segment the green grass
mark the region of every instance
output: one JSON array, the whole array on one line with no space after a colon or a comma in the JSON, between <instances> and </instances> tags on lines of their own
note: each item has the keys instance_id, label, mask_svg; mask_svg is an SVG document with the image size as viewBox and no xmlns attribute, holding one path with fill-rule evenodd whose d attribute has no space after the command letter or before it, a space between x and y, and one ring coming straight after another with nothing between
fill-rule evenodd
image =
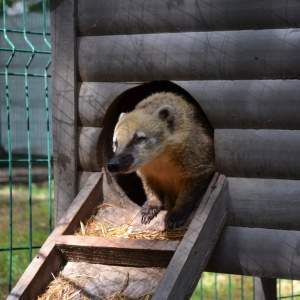
<instances>
[{"instance_id":1,"label":"green grass","mask_svg":"<svg viewBox=\"0 0 300 300\"><path fill-rule=\"evenodd\" d=\"M13 199L12 211L13 215L12 231L13 235L13 247L29 247L30 243L30 225L29 218L30 214L29 195L28 185L13 185L12 199ZM32 246L41 246L47 238L49 234L49 216L48 185L40 185L32 184ZM0 187L0 245L0 249L9 248L10 242L10 191L9 186ZM30 250L14 250L12 257L12 287L14 286L30 262ZM0 251L0 299L6 299L8 291L8 286L10 266L10 251ZM38 249L32 249L32 258L37 253Z\"/></svg>"},{"instance_id":2,"label":"green grass","mask_svg":"<svg viewBox=\"0 0 300 300\"><path fill-rule=\"evenodd\" d=\"M190 300L211 299L217 299L221 300L226 299L236 299L253 300L253 277L234 275L221 274L209 273L206 272L202 274L202 288L200 281L192 296Z\"/></svg>"}]
</instances>

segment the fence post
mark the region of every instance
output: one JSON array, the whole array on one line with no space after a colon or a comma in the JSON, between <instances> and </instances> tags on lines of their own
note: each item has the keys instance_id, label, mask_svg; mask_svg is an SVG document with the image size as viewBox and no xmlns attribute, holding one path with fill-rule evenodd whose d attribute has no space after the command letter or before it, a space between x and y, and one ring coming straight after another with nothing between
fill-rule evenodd
<instances>
[{"instance_id":1,"label":"fence post","mask_svg":"<svg viewBox=\"0 0 300 300\"><path fill-rule=\"evenodd\" d=\"M255 300L275 300L277 299L276 292L276 279L270 278L263 278L255 277L254 284L254 288Z\"/></svg>"}]
</instances>

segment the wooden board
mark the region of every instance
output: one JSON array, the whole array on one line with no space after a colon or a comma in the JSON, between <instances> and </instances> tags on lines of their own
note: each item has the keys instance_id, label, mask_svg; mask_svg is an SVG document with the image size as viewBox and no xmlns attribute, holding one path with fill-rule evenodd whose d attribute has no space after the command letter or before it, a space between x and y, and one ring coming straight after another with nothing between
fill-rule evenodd
<instances>
[{"instance_id":1,"label":"wooden board","mask_svg":"<svg viewBox=\"0 0 300 300\"><path fill-rule=\"evenodd\" d=\"M300 255L299 251L300 237L300 232L298 231L252 228L230 227L225 227L217 243L208 265L205 271L245 275L270 278L300 279Z\"/></svg>"},{"instance_id":2,"label":"wooden board","mask_svg":"<svg viewBox=\"0 0 300 300\"><path fill-rule=\"evenodd\" d=\"M101 81L105 82L116 81L120 82L162 80L202 80L225 79L229 80L244 79L280 79L299 78L300 51L299 41L300 31L291 29L275 29L273 30L225 31L211 32L169 33L158 34L79 37L77 41L78 45L78 75L79 81Z\"/></svg>"},{"instance_id":3,"label":"wooden board","mask_svg":"<svg viewBox=\"0 0 300 300\"><path fill-rule=\"evenodd\" d=\"M77 178L76 174L77 168L77 105L76 94L77 88L75 54L76 49L75 26L75 0L65 1L55 0L51 2L51 24L52 64L52 94L53 134L53 149L54 171L55 195L55 220L58 222L69 206L75 197L77 192Z\"/></svg>"},{"instance_id":4,"label":"wooden board","mask_svg":"<svg viewBox=\"0 0 300 300\"><path fill-rule=\"evenodd\" d=\"M81 262L68 262L62 271L61 275L69 280L68 281L75 285L80 293L71 299L79 300L85 297L89 299L106 299L116 293L124 289L122 299L125 295L131 299L135 299L143 295L154 292L165 270L161 268L138 268L130 267L110 266L98 264L92 264Z\"/></svg>"},{"instance_id":5,"label":"wooden board","mask_svg":"<svg viewBox=\"0 0 300 300\"><path fill-rule=\"evenodd\" d=\"M299 116L300 106L299 98L300 92L300 80L237 80L233 81L227 80L208 80L196 81L173 81L173 83L186 90L199 104L208 118L212 126L216 129L224 129L228 128L243 129L300 129L300 120ZM124 92L139 86L139 90L145 89L149 86L142 83L87 82L79 83L79 120L80 126L89 127L102 127L106 112L116 99L117 101L124 96ZM141 93L136 90L132 91L131 100L139 99ZM153 92L161 89L163 83L160 85L153 84ZM169 90L170 86L165 86L165 90ZM126 98L124 101L131 101Z\"/></svg>"},{"instance_id":6,"label":"wooden board","mask_svg":"<svg viewBox=\"0 0 300 300\"><path fill-rule=\"evenodd\" d=\"M300 131L294 130L249 130L227 129L217 129L214 136L215 144L216 167L218 171L229 177L247 177L270 178L293 179L300 179Z\"/></svg>"},{"instance_id":7,"label":"wooden board","mask_svg":"<svg viewBox=\"0 0 300 300\"><path fill-rule=\"evenodd\" d=\"M254 296L256 300L272 300L277 299L277 291L276 287L277 285L277 280L273 278L260 278L256 277L254 280L254 290L255 294Z\"/></svg>"},{"instance_id":8,"label":"wooden board","mask_svg":"<svg viewBox=\"0 0 300 300\"><path fill-rule=\"evenodd\" d=\"M216 129L224 129L228 128L243 129L300 129L300 120L299 116L300 106L299 98L300 92L300 80L211 80L207 81L174 81L189 92L199 103L206 114L212 126Z\"/></svg>"},{"instance_id":9,"label":"wooden board","mask_svg":"<svg viewBox=\"0 0 300 300\"><path fill-rule=\"evenodd\" d=\"M300 181L296 180L264 179L244 178L228 178L227 203L228 214L227 225L231 226L264 228L288 230L300 230L300 221L299 217L300 205L299 197L300 193Z\"/></svg>"},{"instance_id":10,"label":"wooden board","mask_svg":"<svg viewBox=\"0 0 300 300\"><path fill-rule=\"evenodd\" d=\"M226 3L221 0L209 1L196 1L191 0L183 1L150 1L144 2L140 0L109 0L111 1L100 0L93 2L82 0L78 2L78 35L102 35L125 34L147 33L162 32L171 32L230 30L299 27L299 19L300 9L298 0L273 0L259 1L227 0Z\"/></svg>"},{"instance_id":11,"label":"wooden board","mask_svg":"<svg viewBox=\"0 0 300 300\"><path fill-rule=\"evenodd\" d=\"M80 82L78 85L78 120L79 126L86 127L103 127L104 117L107 111L112 104L122 93L131 88L137 86L137 84L127 83L99 82Z\"/></svg>"},{"instance_id":12,"label":"wooden board","mask_svg":"<svg viewBox=\"0 0 300 300\"><path fill-rule=\"evenodd\" d=\"M223 195L226 185L226 178L222 175L217 176L215 175L205 194L183 239L179 245L153 297L153 300L176 299L189 299L201 275L204 270L220 234L225 223L227 214L226 209L226 203Z\"/></svg>"},{"instance_id":13,"label":"wooden board","mask_svg":"<svg viewBox=\"0 0 300 300\"><path fill-rule=\"evenodd\" d=\"M78 129L78 140L79 138L78 145L79 149L78 150L78 170L91 171L97 172L101 171L102 166L99 163L98 158L98 154L101 148L99 144L99 140L101 132L102 132L102 128L92 127L83 127Z\"/></svg>"},{"instance_id":14,"label":"wooden board","mask_svg":"<svg viewBox=\"0 0 300 300\"><path fill-rule=\"evenodd\" d=\"M94 173L89 179L87 184L83 187L61 220L37 254L7 298L8 300L17 299L33 299L43 291L52 279L51 273L55 274L63 262L63 258L56 246L56 239L63 234L68 234L73 233L75 228L79 225L79 221L85 219L91 212L94 207L97 206L100 200L101 190L101 184L102 173Z\"/></svg>"},{"instance_id":15,"label":"wooden board","mask_svg":"<svg viewBox=\"0 0 300 300\"><path fill-rule=\"evenodd\" d=\"M56 242L58 249L60 250L67 261L79 261L91 263L120 266L147 267L155 267L166 268L168 265L180 241L150 240L145 240L117 238L107 238L87 236L67 236L61 236Z\"/></svg>"}]
</instances>

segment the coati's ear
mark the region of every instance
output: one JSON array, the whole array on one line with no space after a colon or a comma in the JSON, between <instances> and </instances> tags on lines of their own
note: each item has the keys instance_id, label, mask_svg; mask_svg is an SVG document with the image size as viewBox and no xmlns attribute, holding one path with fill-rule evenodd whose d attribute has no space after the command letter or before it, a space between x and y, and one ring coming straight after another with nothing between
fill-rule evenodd
<instances>
[{"instance_id":1,"label":"coati's ear","mask_svg":"<svg viewBox=\"0 0 300 300\"><path fill-rule=\"evenodd\" d=\"M127 114L123 112L124 113L121 113L118 119L118 121L119 121Z\"/></svg>"},{"instance_id":2,"label":"coati's ear","mask_svg":"<svg viewBox=\"0 0 300 300\"><path fill-rule=\"evenodd\" d=\"M156 110L156 114L160 117L159 118L168 122L172 121L174 117L174 110L172 106L168 105L164 105L160 107Z\"/></svg>"}]
</instances>

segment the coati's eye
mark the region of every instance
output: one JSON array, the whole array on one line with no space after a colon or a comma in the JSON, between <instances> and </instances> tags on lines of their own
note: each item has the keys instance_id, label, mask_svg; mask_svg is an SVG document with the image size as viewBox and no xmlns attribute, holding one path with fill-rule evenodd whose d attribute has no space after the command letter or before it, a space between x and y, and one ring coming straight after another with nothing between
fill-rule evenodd
<instances>
[{"instance_id":1,"label":"coati's eye","mask_svg":"<svg viewBox=\"0 0 300 300\"><path fill-rule=\"evenodd\" d=\"M144 133L136 133L134 136L134 140L136 143L140 143L146 140L147 140L147 138Z\"/></svg>"},{"instance_id":2,"label":"coati's eye","mask_svg":"<svg viewBox=\"0 0 300 300\"><path fill-rule=\"evenodd\" d=\"M147 138L143 136L137 138L137 142L141 142L146 140Z\"/></svg>"}]
</instances>

